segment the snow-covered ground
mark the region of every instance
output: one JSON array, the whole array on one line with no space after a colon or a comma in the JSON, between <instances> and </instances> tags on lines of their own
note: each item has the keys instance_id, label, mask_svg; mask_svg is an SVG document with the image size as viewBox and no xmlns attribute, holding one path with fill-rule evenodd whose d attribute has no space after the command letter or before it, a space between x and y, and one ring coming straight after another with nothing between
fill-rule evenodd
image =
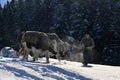
<instances>
[{"instance_id":1,"label":"snow-covered ground","mask_svg":"<svg viewBox=\"0 0 120 80\"><path fill-rule=\"evenodd\" d=\"M48 64L44 63L46 62L45 58L41 58L36 62L26 61L15 58L3 58L1 59L0 60L0 80L120 80L120 67L110 66L99 65L91 64L90 63L88 67L83 67L81 63L77 62L74 62L62 60L61 62L58 62L58 60L52 59L50 59L50 63Z\"/></svg>"}]
</instances>

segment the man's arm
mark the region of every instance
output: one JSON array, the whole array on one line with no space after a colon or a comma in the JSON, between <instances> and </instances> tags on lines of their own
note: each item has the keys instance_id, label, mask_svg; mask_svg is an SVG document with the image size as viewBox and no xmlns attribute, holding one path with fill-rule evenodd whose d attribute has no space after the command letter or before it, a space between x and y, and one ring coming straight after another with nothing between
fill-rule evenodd
<instances>
[{"instance_id":1,"label":"man's arm","mask_svg":"<svg viewBox=\"0 0 120 80\"><path fill-rule=\"evenodd\" d=\"M93 49L95 45L94 44L94 40L91 38L92 45L86 48L92 50Z\"/></svg>"}]
</instances>

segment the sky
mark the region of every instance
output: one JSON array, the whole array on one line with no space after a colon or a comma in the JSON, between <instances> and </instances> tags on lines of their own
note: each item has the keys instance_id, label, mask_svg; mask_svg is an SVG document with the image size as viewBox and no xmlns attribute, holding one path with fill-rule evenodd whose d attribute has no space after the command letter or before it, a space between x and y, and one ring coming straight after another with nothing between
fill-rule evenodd
<instances>
[{"instance_id":1,"label":"sky","mask_svg":"<svg viewBox=\"0 0 120 80\"><path fill-rule=\"evenodd\" d=\"M3 8L4 4L6 4L7 1L12 1L10 0L0 0L0 4L1 4Z\"/></svg>"}]
</instances>

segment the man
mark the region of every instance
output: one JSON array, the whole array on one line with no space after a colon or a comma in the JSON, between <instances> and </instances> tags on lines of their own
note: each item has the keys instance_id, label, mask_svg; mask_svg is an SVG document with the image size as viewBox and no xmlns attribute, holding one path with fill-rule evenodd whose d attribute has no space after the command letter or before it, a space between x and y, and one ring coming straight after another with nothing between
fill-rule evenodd
<instances>
[{"instance_id":1,"label":"man","mask_svg":"<svg viewBox=\"0 0 120 80\"><path fill-rule=\"evenodd\" d=\"M94 41L90 36L89 34L85 34L85 35L82 39L80 43L82 45L84 45L83 56L83 62L82 60L83 66L87 66L88 62L90 59L91 53L92 55L92 50L94 47Z\"/></svg>"}]
</instances>

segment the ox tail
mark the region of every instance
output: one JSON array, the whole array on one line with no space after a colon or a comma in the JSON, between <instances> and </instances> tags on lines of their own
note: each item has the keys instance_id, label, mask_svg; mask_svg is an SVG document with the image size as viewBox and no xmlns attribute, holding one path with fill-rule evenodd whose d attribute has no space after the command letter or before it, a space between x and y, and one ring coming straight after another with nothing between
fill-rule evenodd
<instances>
[{"instance_id":1,"label":"ox tail","mask_svg":"<svg viewBox=\"0 0 120 80\"><path fill-rule=\"evenodd\" d=\"M19 50L17 54L18 57L22 54L23 48L22 42L23 36L25 33L26 32L22 32L18 34L17 37L18 44L19 46Z\"/></svg>"},{"instance_id":2,"label":"ox tail","mask_svg":"<svg viewBox=\"0 0 120 80\"><path fill-rule=\"evenodd\" d=\"M22 32L17 35L17 40L20 45L22 38L23 40L23 34L24 36L25 32Z\"/></svg>"}]
</instances>

